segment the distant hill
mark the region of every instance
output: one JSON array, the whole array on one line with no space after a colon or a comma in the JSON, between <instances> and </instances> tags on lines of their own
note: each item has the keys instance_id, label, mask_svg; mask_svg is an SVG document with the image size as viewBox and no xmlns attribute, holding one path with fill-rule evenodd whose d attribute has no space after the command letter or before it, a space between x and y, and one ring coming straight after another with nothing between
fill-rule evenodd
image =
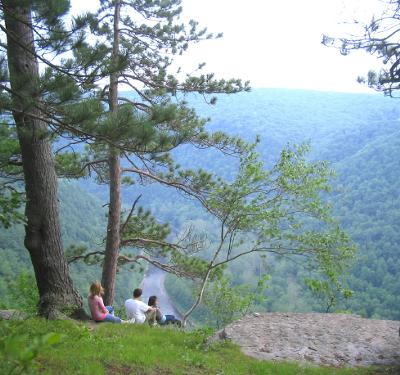
<instances>
[{"instance_id":1,"label":"distant hill","mask_svg":"<svg viewBox=\"0 0 400 375\"><path fill-rule=\"evenodd\" d=\"M250 138L256 134L262 135L261 151L266 161L273 160L282 146L288 142L296 142L309 141L312 147L311 158L328 160L337 172L334 201L335 212L344 227L352 236L359 248L358 261L350 272L349 285L356 295L341 307L366 316L390 319L400 319L400 260L399 256L400 230L400 110L397 100L378 95L313 92L297 90L256 90L247 96L243 94L220 100L220 108L216 107L212 124L226 131L230 129L239 135ZM280 295L270 295L271 299L280 299Z\"/></svg>"},{"instance_id":2,"label":"distant hill","mask_svg":"<svg viewBox=\"0 0 400 375\"><path fill-rule=\"evenodd\" d=\"M262 136L259 151L268 166L277 159L280 149L288 143L309 142L312 148L310 158L328 160L337 172L333 201L336 215L359 246L359 258L350 273L349 285L356 293L352 301L338 307L369 317L377 317L385 319L400 319L400 270L398 245L400 241L400 164L400 107L396 100L376 94L349 94L296 90L258 89L251 92L232 95L218 95L217 106L210 106L199 96L188 95L187 100L202 116L212 118L207 128L212 131L222 130L233 135L238 135L251 142L258 135ZM60 197L62 212L64 242L68 244L83 242L95 246L101 246L105 231L105 211L100 207L107 203L107 186L95 184L92 180L82 180L77 183L62 183ZM172 190L151 185L143 187L135 185L124 189L124 205L129 206L139 194L143 193L140 204L153 210L163 220L169 220L175 232L186 225L192 224L201 231L211 233L212 227L206 214L197 210L195 203ZM302 273L287 262L268 266L266 271L273 275L265 309L271 311L323 311L323 306L309 295L300 282ZM8 230L1 230L0 245L0 273L5 281L21 269L30 265L22 245L23 231L20 225ZM186 146L179 149L175 156L182 165L213 170L228 178L232 175L237 161L211 150L199 150ZM237 283L253 281L260 269L257 259L248 259L234 267ZM74 276L84 295L89 281L100 274L98 269L87 270L76 266ZM136 274L127 272L125 277L119 274L120 290L129 290L136 282ZM176 289L172 294L185 301L188 292L176 281ZM3 280L0 284L0 293L7 289Z\"/></svg>"},{"instance_id":3,"label":"distant hill","mask_svg":"<svg viewBox=\"0 0 400 375\"><path fill-rule=\"evenodd\" d=\"M288 143L309 142L312 148L310 157L314 159L327 160L337 172L337 178L334 183L335 191L332 198L335 213L344 227L352 236L359 248L358 259L350 273L349 286L356 292L355 297L337 308L348 309L363 316L390 319L400 319L400 265L398 256L400 240L400 132L400 109L396 100L379 95L333 93L295 90L262 89L251 92L230 96L220 96L216 106L211 108L198 98L192 102L200 113L206 113L211 117L210 128L229 132L251 140L258 134L262 139L259 149L267 165L276 159L281 148ZM318 304L298 282L301 272L291 265L285 263L269 268L273 278L269 292L268 310L277 311L323 311L323 307ZM192 161L200 166L227 171L226 160L210 152L197 156L188 148L185 155L178 155L182 163ZM245 267L243 262L233 273L242 282L250 281L256 268L242 272ZM246 262L246 267L256 267L253 260Z\"/></svg>"}]
</instances>

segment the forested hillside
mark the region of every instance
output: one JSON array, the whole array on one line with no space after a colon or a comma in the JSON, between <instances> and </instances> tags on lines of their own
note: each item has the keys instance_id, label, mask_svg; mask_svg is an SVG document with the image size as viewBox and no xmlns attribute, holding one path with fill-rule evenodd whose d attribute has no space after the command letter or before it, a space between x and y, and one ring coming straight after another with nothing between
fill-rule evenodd
<instances>
[{"instance_id":1,"label":"forested hillside","mask_svg":"<svg viewBox=\"0 0 400 375\"><path fill-rule=\"evenodd\" d=\"M400 181L398 177L400 171L399 150L400 111L396 100L378 95L347 94L285 90L256 90L249 94L242 94L230 97L220 97L217 106L208 110L212 118L211 127L232 132L250 140L259 134L262 138L259 149L267 163L276 158L281 147L288 142L309 142L312 148L310 158L328 160L337 175L334 185L333 205L336 216L358 245L358 258L350 272L349 286L355 293L353 298L337 307L367 316L399 320L400 265L398 260L400 237L399 197ZM300 282L305 273L290 261L267 265L267 271L273 275L265 308L276 311L299 311L324 310L325 306L313 298ZM243 282L253 282L257 269L257 260L243 260L241 266L236 266L233 271L234 279ZM226 171L226 161L213 157L208 164ZM200 101L196 101L196 107L205 114L208 107ZM203 166L208 165L204 157L198 162Z\"/></svg>"},{"instance_id":2,"label":"forested hillside","mask_svg":"<svg viewBox=\"0 0 400 375\"><path fill-rule=\"evenodd\" d=\"M187 97L188 101L205 117L210 117L209 129L213 131L223 130L251 141L258 135L262 138L258 148L268 166L278 157L280 149L288 143L310 142L311 148L310 158L328 160L338 176L334 182L333 202L335 214L359 246L358 258L350 273L349 286L355 292L354 297L336 309L347 309L365 316L400 320L400 267L397 247L400 242L399 156L400 111L397 101L380 95L351 94L270 89L258 89L248 93L218 96L217 106L208 105L201 97ZM301 278L307 274L294 263L287 261L268 263L261 267L258 257L240 261L231 268L234 283L254 283L260 273L265 272L273 275L267 293L268 301L260 308L276 311L324 311L324 304L313 297L303 285ZM95 199L72 183L61 184L61 200L64 240L66 245L84 243L93 247L102 246L106 220L103 205L107 203L107 189L105 185L97 185L93 180L79 180L80 187L96 195L99 199ZM212 237L213 226L206 213L196 209L196 204L170 188L134 185L124 188L123 203L127 208L141 192L140 204L154 211L161 219L170 221L174 234L191 224L198 232ZM0 246L1 254L2 291L18 271L29 267L28 257L22 246L22 226L17 226L10 230L2 230ZM227 156L223 156L211 150L199 150L185 145L175 157L183 165L217 171L227 178L231 178L237 159ZM88 282L99 275L99 269L76 264L73 275L84 296ZM125 271L118 274L117 303L127 294L133 283L137 283L138 272ZM180 283L171 279L167 285L179 305L187 305L190 293L187 283Z\"/></svg>"},{"instance_id":3,"label":"forested hillside","mask_svg":"<svg viewBox=\"0 0 400 375\"><path fill-rule=\"evenodd\" d=\"M399 181L400 161L398 157L400 148L400 131L387 135L378 137L363 147L357 152L335 165L339 176L338 187L340 200L336 212L341 221L351 234L359 246L359 258L351 273L350 280L350 285L357 292L347 305L352 311L356 311L366 316L385 317L399 319L400 314L395 307L400 305L400 270L399 250L400 236L400 204L399 193L400 185Z\"/></svg>"},{"instance_id":4,"label":"forested hillside","mask_svg":"<svg viewBox=\"0 0 400 375\"><path fill-rule=\"evenodd\" d=\"M400 319L398 308L400 283L398 258L399 228L399 188L399 149L400 112L397 101L380 95L353 94L273 89L258 89L251 92L233 95L220 95L215 106L208 105L202 97L188 97L189 102L205 117L211 117L209 128L214 131L222 130L253 141L258 134L262 138L258 148L268 166L276 160L282 147L289 143L309 142L311 149L310 158L329 161L337 176L333 182L334 190L333 202L335 214L353 238L359 248L357 261L350 273L349 286L356 293L347 303L339 305L336 309L346 309L365 316L392 319ZM264 271L273 275L267 293L268 299L263 308L275 311L325 311L325 305L311 295L302 282L305 272L290 261L282 261L267 265ZM212 226L205 213L194 209L195 204L169 189L150 186L143 189L137 187L125 189L125 202L130 203L139 192L144 193L141 202L171 222L177 232L182 226L193 225L201 232L212 233ZM187 145L176 156L180 163L186 166L199 167L216 171L230 179L237 161L233 158L224 157L212 150L196 150ZM245 282L254 284L256 274L260 272L259 259L244 259L238 264L232 267L235 283ZM190 291L187 283L176 280L168 283L171 292L185 308L189 305ZM86 183L86 187L97 194L101 194L101 186Z\"/></svg>"},{"instance_id":5,"label":"forested hillside","mask_svg":"<svg viewBox=\"0 0 400 375\"><path fill-rule=\"evenodd\" d=\"M78 187L76 182L60 181L60 205L64 245L67 249L70 245L85 246L92 250L104 249L104 240L106 224L106 212L100 200ZM31 275L33 271L29 256L23 245L24 235L23 225L15 225L9 229L1 228L0 245L0 293L2 297L2 304L7 301L9 289L22 273ZM93 281L101 277L101 270L99 266L93 265L88 266L82 262L76 262L71 267L71 272L75 283L83 297L87 296L89 284ZM122 303L141 279L142 273L138 271L133 272L128 269L124 269L119 273L116 303L118 305ZM34 287L34 278L28 276L30 282Z\"/></svg>"}]
</instances>

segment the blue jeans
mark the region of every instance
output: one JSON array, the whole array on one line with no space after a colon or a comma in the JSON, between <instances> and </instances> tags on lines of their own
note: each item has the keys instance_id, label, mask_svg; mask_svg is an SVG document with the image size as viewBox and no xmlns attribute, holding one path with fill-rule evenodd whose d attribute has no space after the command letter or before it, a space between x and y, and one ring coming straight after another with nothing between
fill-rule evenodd
<instances>
[{"instance_id":1,"label":"blue jeans","mask_svg":"<svg viewBox=\"0 0 400 375\"><path fill-rule=\"evenodd\" d=\"M106 306L107 311L108 309L109 314L107 314L103 321L103 322L120 323L122 322L120 318L115 316L114 315L114 310L112 306Z\"/></svg>"},{"instance_id":2,"label":"blue jeans","mask_svg":"<svg viewBox=\"0 0 400 375\"><path fill-rule=\"evenodd\" d=\"M162 315L162 318L157 322L161 325L176 324L178 324L179 326L180 322L178 319L176 319L174 315Z\"/></svg>"}]
</instances>

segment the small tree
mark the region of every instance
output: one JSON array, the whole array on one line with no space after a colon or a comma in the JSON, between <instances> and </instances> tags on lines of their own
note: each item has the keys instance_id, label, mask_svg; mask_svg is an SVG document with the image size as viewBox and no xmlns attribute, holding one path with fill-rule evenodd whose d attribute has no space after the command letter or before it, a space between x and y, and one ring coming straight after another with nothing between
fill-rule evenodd
<instances>
[{"instance_id":1,"label":"small tree","mask_svg":"<svg viewBox=\"0 0 400 375\"><path fill-rule=\"evenodd\" d=\"M335 277L326 278L326 277L321 280L311 279L306 279L305 282L310 290L324 305L326 314L332 310L337 304L339 298L347 299L352 297L353 293L351 290L344 288L341 284L339 279L335 275Z\"/></svg>"},{"instance_id":2,"label":"small tree","mask_svg":"<svg viewBox=\"0 0 400 375\"><path fill-rule=\"evenodd\" d=\"M205 293L204 298L202 303L210 313L210 324L218 329L249 313L251 311L252 307L265 301L263 294L267 286L266 282L270 279L268 275L265 275L259 279L255 288L249 285L243 285L233 286L232 281L228 278L222 277L209 284Z\"/></svg>"},{"instance_id":3,"label":"small tree","mask_svg":"<svg viewBox=\"0 0 400 375\"><path fill-rule=\"evenodd\" d=\"M322 200L321 193L328 192L330 172L325 163L309 162L305 160L306 146L287 148L281 152L280 158L271 170L265 170L253 147L247 155L241 158L240 168L235 180L231 183L223 182L207 197L207 207L219 224L219 237L215 245L211 244L207 260L203 259L203 275L196 300L183 317L183 325L201 302L208 282L221 267L246 255L257 253L284 256L293 259L302 258L305 265L315 272L319 271L330 280L336 280L352 259L355 251L348 237L331 218L329 205Z\"/></svg>"}]
</instances>

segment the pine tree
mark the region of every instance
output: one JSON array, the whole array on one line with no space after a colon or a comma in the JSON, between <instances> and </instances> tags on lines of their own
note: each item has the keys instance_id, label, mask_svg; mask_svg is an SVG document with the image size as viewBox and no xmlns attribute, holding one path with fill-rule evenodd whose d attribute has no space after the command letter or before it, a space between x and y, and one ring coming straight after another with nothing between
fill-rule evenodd
<instances>
[{"instance_id":1,"label":"pine tree","mask_svg":"<svg viewBox=\"0 0 400 375\"><path fill-rule=\"evenodd\" d=\"M57 182L46 115L42 110L40 80L34 30L40 26L56 33L60 26L59 17L67 11L69 3L65 1L54 2L40 1L31 2L27 1L1 0L1 14L5 24L0 26L6 35L7 43L6 48L10 85L1 84L3 109L11 111L16 127L21 156L26 197L25 213L26 217L26 228L25 245L31 257L40 297L39 312L49 318L53 318L63 311L79 316L84 316L81 298L73 287L62 245L60 228L57 189ZM4 97L4 92L10 93L10 99ZM36 18L31 18L34 12ZM56 38L51 41L57 43Z\"/></svg>"},{"instance_id":2,"label":"pine tree","mask_svg":"<svg viewBox=\"0 0 400 375\"><path fill-rule=\"evenodd\" d=\"M136 175L139 181L143 179L175 188L204 203L204 193L211 185L211 175L202 171L184 170L175 164L169 152L183 144L193 144L200 148L216 147L224 152L239 153L246 148L244 141L221 133L211 135L204 130L205 121L198 118L193 110L187 107L183 99L179 99L178 93L198 92L202 94L219 93L233 93L248 89L248 85L234 79L227 81L214 79L213 75L189 76L181 82L174 75L166 73L172 64L172 57L185 51L188 45L213 36L204 30L198 31L196 22L190 22L189 27L176 23L181 12L180 1L103 1L97 14L86 16L90 23L91 33L97 36L96 45L92 46L88 43L82 43L75 51L75 59L71 66L89 67L81 72L82 76L92 77L94 83L100 84L106 76L110 84L94 92L89 88L90 95L107 104L98 120L82 125L80 132L86 134L95 134L97 141L90 146L91 153L82 159L82 166L102 172L100 179L109 181L110 193L108 223L103 266L102 283L106 287L105 302L111 305L114 295L115 278L118 260L127 261L128 257L118 255L122 246L134 246L144 248L150 257L141 257L165 269L179 273L178 269L154 260L159 255L159 251L178 251L176 245L165 243L167 232L161 230L158 237L150 238L136 230L134 237L126 237L135 215L130 215L125 223L121 225L121 186L122 176L127 174ZM117 89L120 83L127 85L136 93L136 97L122 97ZM121 168L121 156L129 166ZM121 8L131 16L121 17ZM121 236L120 229L126 232ZM67 121L73 123L73 117Z\"/></svg>"},{"instance_id":3,"label":"pine tree","mask_svg":"<svg viewBox=\"0 0 400 375\"><path fill-rule=\"evenodd\" d=\"M104 0L98 13L85 16L92 34L97 35L96 44L81 43L75 51L75 57L70 63L70 67L81 67L79 74L96 87L89 87L85 97L91 96L97 108L102 108L100 116L91 118L87 113L87 121L74 121L74 115L79 120L81 102L74 107L77 111L66 110L65 122L80 124L78 134L93 134L96 140L89 145L89 153L82 158L80 171L92 169L98 172L98 178L110 184L109 218L105 251L91 253L104 255L102 282L107 291L105 303L112 303L115 283L115 274L118 264L142 259L170 272L202 280L203 290L209 278L217 277L224 264L239 258L237 251L243 255L253 252L269 251L273 252L286 251L288 242L296 243L292 256L301 255L305 250L304 242L311 236L319 246L305 249L307 253L325 273L331 276L330 283L337 285L336 276L353 253L348 237L335 227L331 232L296 234L301 226L291 213L292 208L296 212L303 198L304 205L299 212L304 216L319 216L320 221L329 220L327 210L320 202L318 193L325 189L326 169L307 164L302 159L302 152L284 151L280 162L272 172L276 179L263 169L251 147L241 140L222 133L209 134L205 124L185 102L185 94L195 92L206 96L215 93L235 93L249 88L239 80L216 80L213 75L188 76L183 80L171 73L174 56L185 52L189 44L214 37L204 29L200 30L195 22L191 21L188 27L176 22L181 12L180 1L110 1ZM158 183L176 189L200 202L205 209L221 221L222 240L209 262L198 252L202 242L189 236L185 244L168 242L169 227L159 224L149 213L135 209L136 200L126 218L121 219L121 179L127 174L139 181ZM206 171L183 169L174 161L171 152L186 143L199 148L215 148L224 153L240 157L244 164L236 182L232 186ZM243 242L233 240L239 231L242 241L248 231L254 246L241 253L238 249ZM143 249L144 253L133 257L119 252L127 245ZM136 95L125 97L117 90L120 83L130 87ZM279 191L275 198L259 193L260 185L264 191ZM293 230L285 232L278 225L283 222L293 225ZM276 238L281 238L273 248L265 247L265 243ZM202 298L201 291L196 302L186 315L190 315ZM260 228L259 236L253 239L254 228ZM106 76L110 82L104 87L100 86ZM165 264L158 259L161 254L167 260ZM82 255L77 254L75 258L88 257L90 253ZM338 268L334 268L334 257ZM245 200L239 200L243 193Z\"/></svg>"}]
</instances>

